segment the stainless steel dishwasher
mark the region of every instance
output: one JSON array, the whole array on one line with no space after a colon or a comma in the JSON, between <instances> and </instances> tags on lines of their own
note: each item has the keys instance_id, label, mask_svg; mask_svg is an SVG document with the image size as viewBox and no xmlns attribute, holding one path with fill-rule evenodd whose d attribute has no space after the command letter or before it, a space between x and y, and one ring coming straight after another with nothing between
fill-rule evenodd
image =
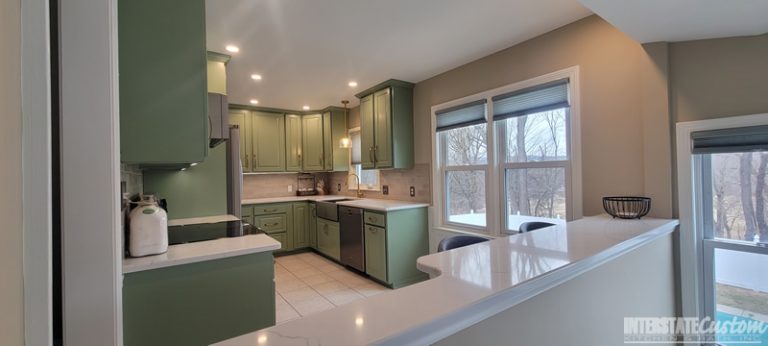
<instances>
[{"instance_id":1,"label":"stainless steel dishwasher","mask_svg":"<svg viewBox=\"0 0 768 346\"><path fill-rule=\"evenodd\" d=\"M360 271L365 273L365 252L363 230L363 216L362 209L339 206L338 211L340 226L340 255L342 263Z\"/></svg>"}]
</instances>

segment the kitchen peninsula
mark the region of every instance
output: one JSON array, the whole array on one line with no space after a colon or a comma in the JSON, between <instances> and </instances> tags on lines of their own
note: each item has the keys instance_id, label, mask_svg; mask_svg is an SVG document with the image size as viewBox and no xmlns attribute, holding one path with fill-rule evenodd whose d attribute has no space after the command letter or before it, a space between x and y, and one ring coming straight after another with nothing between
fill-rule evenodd
<instances>
[{"instance_id":1,"label":"kitchen peninsula","mask_svg":"<svg viewBox=\"0 0 768 346\"><path fill-rule=\"evenodd\" d=\"M619 220L604 216L595 216L532 232L495 239L491 241L418 258L418 268L434 277L423 282L216 344L221 346L282 345L418 345L435 344L458 345L467 340L477 340L479 332L496 341L512 338L509 334L524 328L530 329L517 335L523 346L543 339L542 344L556 344L558 336L588 343L594 330L586 330L565 336L529 324L544 320L552 330L559 328L570 330L568 324L594 329L614 318L650 313L662 316L673 313L673 301L672 234L679 222L665 219ZM536 309L537 301L555 302L563 299L578 302L574 305L588 304L580 311L549 311L557 305L541 310ZM621 342L621 328L605 328L604 332ZM600 307L591 312L589 301L601 300ZM504 323L521 316L530 322ZM596 313L603 313L593 321L588 319ZM494 322L501 323L504 327L494 328Z\"/></svg>"}]
</instances>

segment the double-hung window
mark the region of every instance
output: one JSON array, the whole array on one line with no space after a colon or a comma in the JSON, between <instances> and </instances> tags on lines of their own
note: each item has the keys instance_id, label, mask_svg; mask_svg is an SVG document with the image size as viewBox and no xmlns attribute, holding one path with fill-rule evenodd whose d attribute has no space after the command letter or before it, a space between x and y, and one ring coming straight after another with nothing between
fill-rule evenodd
<instances>
[{"instance_id":1,"label":"double-hung window","mask_svg":"<svg viewBox=\"0 0 768 346\"><path fill-rule=\"evenodd\" d=\"M443 206L443 213L446 223L460 225L472 228L484 228L486 224L486 187L488 164L486 106L486 99L449 108L436 112L436 129L439 145L438 149L442 183L445 199Z\"/></svg>"},{"instance_id":2,"label":"double-hung window","mask_svg":"<svg viewBox=\"0 0 768 346\"><path fill-rule=\"evenodd\" d=\"M493 118L498 132L500 165L503 183L506 231L516 231L522 222L539 221L558 223L566 219L568 212L568 197L570 177L569 105L568 94L568 80L564 79L511 92L493 97Z\"/></svg>"},{"instance_id":3,"label":"double-hung window","mask_svg":"<svg viewBox=\"0 0 768 346\"><path fill-rule=\"evenodd\" d=\"M484 232L495 235L518 231L520 224L531 221L559 223L579 217L580 188L576 189L579 165L575 161L572 153L578 150L578 141L574 141L574 101L572 96L578 69L574 68L488 91L433 107L435 179L434 197L436 208L434 223L439 228Z\"/></svg>"}]
</instances>

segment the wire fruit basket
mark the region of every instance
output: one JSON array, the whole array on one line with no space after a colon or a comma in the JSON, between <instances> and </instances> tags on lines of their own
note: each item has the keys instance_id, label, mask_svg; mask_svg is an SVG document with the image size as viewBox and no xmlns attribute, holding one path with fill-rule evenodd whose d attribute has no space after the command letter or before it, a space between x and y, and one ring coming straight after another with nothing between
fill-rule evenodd
<instances>
[{"instance_id":1,"label":"wire fruit basket","mask_svg":"<svg viewBox=\"0 0 768 346\"><path fill-rule=\"evenodd\" d=\"M603 207L606 212L615 218L628 219L639 219L649 213L651 205L651 199L647 197L621 196L614 197L603 197Z\"/></svg>"}]
</instances>

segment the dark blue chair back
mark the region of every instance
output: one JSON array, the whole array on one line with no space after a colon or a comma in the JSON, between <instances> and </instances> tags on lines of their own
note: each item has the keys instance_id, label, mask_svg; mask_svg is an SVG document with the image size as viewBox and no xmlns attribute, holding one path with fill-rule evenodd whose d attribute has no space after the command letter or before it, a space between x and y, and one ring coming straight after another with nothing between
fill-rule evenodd
<instances>
[{"instance_id":1,"label":"dark blue chair back","mask_svg":"<svg viewBox=\"0 0 768 346\"><path fill-rule=\"evenodd\" d=\"M454 236L443 239L439 244L438 248L438 252L441 252L470 245L483 242L490 240L482 237L465 235L460 235L458 236Z\"/></svg>"},{"instance_id":2,"label":"dark blue chair back","mask_svg":"<svg viewBox=\"0 0 768 346\"><path fill-rule=\"evenodd\" d=\"M520 225L519 230L521 233L526 232L528 232L547 227L554 226L555 224L544 222L527 222Z\"/></svg>"}]
</instances>

